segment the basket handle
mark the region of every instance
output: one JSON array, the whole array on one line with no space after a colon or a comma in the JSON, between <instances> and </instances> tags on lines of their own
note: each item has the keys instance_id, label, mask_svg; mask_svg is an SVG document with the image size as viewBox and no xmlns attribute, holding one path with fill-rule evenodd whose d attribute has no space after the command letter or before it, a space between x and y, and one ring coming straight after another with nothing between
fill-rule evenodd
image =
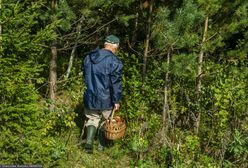
<instances>
[{"instance_id":1,"label":"basket handle","mask_svg":"<svg viewBox=\"0 0 248 168\"><path fill-rule=\"evenodd\" d=\"M113 109L110 117L110 120L111 122L114 116L114 113L119 110Z\"/></svg>"}]
</instances>

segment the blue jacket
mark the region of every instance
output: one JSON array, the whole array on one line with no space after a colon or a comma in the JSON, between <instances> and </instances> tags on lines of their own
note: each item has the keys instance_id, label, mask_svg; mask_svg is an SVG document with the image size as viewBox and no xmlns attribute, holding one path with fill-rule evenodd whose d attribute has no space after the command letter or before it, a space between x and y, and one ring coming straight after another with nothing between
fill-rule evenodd
<instances>
[{"instance_id":1,"label":"blue jacket","mask_svg":"<svg viewBox=\"0 0 248 168\"><path fill-rule=\"evenodd\" d=\"M85 83L87 88L84 94L84 104L87 109L94 110L103 110L112 109L114 104L119 102L121 98L122 90L121 78L123 65L120 59L115 56L111 51L103 49L95 49L86 55L82 68L84 75Z\"/></svg>"}]
</instances>

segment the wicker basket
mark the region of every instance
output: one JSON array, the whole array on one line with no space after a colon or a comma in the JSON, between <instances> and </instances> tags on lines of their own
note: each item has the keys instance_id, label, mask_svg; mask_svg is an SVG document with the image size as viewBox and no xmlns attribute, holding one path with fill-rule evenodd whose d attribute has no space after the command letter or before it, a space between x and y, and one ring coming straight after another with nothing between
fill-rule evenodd
<instances>
[{"instance_id":1,"label":"wicker basket","mask_svg":"<svg viewBox=\"0 0 248 168\"><path fill-rule=\"evenodd\" d=\"M114 111L113 111L110 119L106 121L104 126L105 132L105 137L110 140L115 140L120 139L124 136L126 128L126 124L124 120L122 120L119 116L113 117L114 113Z\"/></svg>"}]
</instances>

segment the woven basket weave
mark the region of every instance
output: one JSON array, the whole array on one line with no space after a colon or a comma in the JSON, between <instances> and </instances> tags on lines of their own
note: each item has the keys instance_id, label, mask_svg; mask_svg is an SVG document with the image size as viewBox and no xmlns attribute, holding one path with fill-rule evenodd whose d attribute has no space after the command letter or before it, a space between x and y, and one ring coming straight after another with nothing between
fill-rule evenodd
<instances>
[{"instance_id":1,"label":"woven basket weave","mask_svg":"<svg viewBox=\"0 0 248 168\"><path fill-rule=\"evenodd\" d=\"M124 120L122 120L119 116L113 117L114 113L114 111L113 111L111 116L109 120L106 121L104 126L105 132L105 137L110 140L115 140L120 139L124 136L126 128L126 124Z\"/></svg>"}]
</instances>

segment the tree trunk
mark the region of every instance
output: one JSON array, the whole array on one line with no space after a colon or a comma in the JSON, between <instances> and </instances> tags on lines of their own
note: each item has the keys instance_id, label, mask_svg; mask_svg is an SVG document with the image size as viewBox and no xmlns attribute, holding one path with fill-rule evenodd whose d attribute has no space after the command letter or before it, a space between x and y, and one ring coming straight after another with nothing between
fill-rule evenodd
<instances>
[{"instance_id":1,"label":"tree trunk","mask_svg":"<svg viewBox=\"0 0 248 168\"><path fill-rule=\"evenodd\" d=\"M51 2L51 6L54 13L57 7L57 0L52 0Z\"/></svg>"},{"instance_id":2,"label":"tree trunk","mask_svg":"<svg viewBox=\"0 0 248 168\"><path fill-rule=\"evenodd\" d=\"M208 29L208 16L205 18L204 29L202 41L200 53L198 59L198 64L196 84L196 95L198 108L199 112L198 110L198 115L196 116L195 127L195 133L198 134L200 125L201 114L199 106L200 106L200 98L201 90L202 74L203 57L204 55L204 49L203 47L206 40L207 33Z\"/></svg>"},{"instance_id":3,"label":"tree trunk","mask_svg":"<svg viewBox=\"0 0 248 168\"><path fill-rule=\"evenodd\" d=\"M137 11L136 14L134 26L131 40L131 46L133 47L135 45L137 38L138 23L139 14Z\"/></svg>"},{"instance_id":4,"label":"tree trunk","mask_svg":"<svg viewBox=\"0 0 248 168\"><path fill-rule=\"evenodd\" d=\"M170 123L169 105L168 100L169 94L168 96L169 80L169 71L170 71L169 67L170 63L170 59L171 55L170 54L170 49L167 54L167 65L165 79L164 94L164 98L163 111L162 118L163 126L165 129L163 130L167 131L168 127L168 126Z\"/></svg>"},{"instance_id":5,"label":"tree trunk","mask_svg":"<svg viewBox=\"0 0 248 168\"><path fill-rule=\"evenodd\" d=\"M56 97L57 79L57 48L56 46L52 46L51 49L51 57L50 66L49 83L49 98L53 101L55 101Z\"/></svg>"},{"instance_id":6,"label":"tree trunk","mask_svg":"<svg viewBox=\"0 0 248 168\"><path fill-rule=\"evenodd\" d=\"M145 47L143 61L142 79L142 85L144 85L145 77L146 77L147 61L149 46L150 39L151 23L152 16L153 4L153 0L151 0L149 10L148 20L147 24L148 22L147 29L147 33L145 43Z\"/></svg>"},{"instance_id":7,"label":"tree trunk","mask_svg":"<svg viewBox=\"0 0 248 168\"><path fill-rule=\"evenodd\" d=\"M81 20L77 26L77 35L75 45L73 47L70 58L69 63L66 74L65 78L68 79L70 74L73 63L74 57L75 57L75 53L77 46L80 34L81 34L82 21Z\"/></svg>"},{"instance_id":8,"label":"tree trunk","mask_svg":"<svg viewBox=\"0 0 248 168\"><path fill-rule=\"evenodd\" d=\"M57 40L53 41L51 48L51 58L50 63L49 80L49 99L51 99L52 103L50 107L50 110L53 110L54 108L54 103L56 98L57 82L57 52L56 41ZM54 14L55 14L57 6L57 0L52 0L51 2L51 6Z\"/></svg>"}]
</instances>

